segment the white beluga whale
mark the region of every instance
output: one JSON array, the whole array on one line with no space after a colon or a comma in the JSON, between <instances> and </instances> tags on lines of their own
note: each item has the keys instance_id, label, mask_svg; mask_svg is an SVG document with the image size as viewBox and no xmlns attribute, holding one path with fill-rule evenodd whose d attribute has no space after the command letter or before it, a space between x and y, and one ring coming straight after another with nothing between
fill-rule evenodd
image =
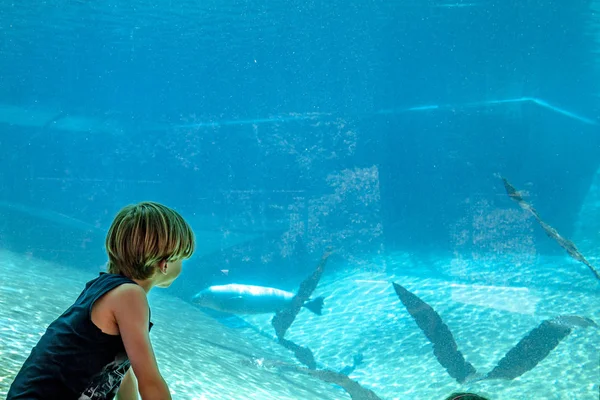
<instances>
[{"instance_id":1,"label":"white beluga whale","mask_svg":"<svg viewBox=\"0 0 600 400\"><path fill-rule=\"evenodd\" d=\"M192 298L192 302L202 307L233 314L263 314L276 313L287 308L291 305L295 295L294 293L274 288L253 285L237 284L232 284L211 286L199 292ZM324 297L318 297L304 302L302 306L316 314L321 315Z\"/></svg>"},{"instance_id":2,"label":"white beluga whale","mask_svg":"<svg viewBox=\"0 0 600 400\"><path fill-rule=\"evenodd\" d=\"M333 250L331 248L327 248L316 268L311 275L302 281L296 293L268 287L238 284L234 283L220 286L211 286L199 292L192 298L192 302L202 307L232 314L275 314L271 321L277 336L277 342L287 349L293 352L297 359L311 370L316 369L317 365L311 350L284 338L286 331L291 325L302 308L306 308L316 314L321 315L323 304L323 297L312 298L313 293L317 286L322 275L327 261Z\"/></svg>"}]
</instances>

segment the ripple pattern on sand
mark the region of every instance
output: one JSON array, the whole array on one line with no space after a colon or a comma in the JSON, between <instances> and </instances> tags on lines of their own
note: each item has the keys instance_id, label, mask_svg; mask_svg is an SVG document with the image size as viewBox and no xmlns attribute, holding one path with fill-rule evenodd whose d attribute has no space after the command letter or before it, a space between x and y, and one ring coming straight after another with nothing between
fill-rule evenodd
<instances>
[{"instance_id":1,"label":"ripple pattern on sand","mask_svg":"<svg viewBox=\"0 0 600 400\"><path fill-rule=\"evenodd\" d=\"M437 311L453 333L459 349L480 373L487 373L524 336L542 321L563 314L582 315L600 322L600 293L581 292L582 282L574 288L567 283L554 279L549 289L543 286L543 277L535 277L538 265L521 269L520 274L532 277L538 283L535 287L494 285L489 279L482 282L453 282L439 276L435 278L412 274L415 270L410 257L399 256L386 258L386 269L364 268L325 275L314 294L326 296L323 316L319 317L309 312L301 312L285 337L311 349L319 363L334 370L352 363L352 356L360 351L364 354L364 363L349 376L385 399L401 399L411 395L420 399L440 399L455 390L472 390L492 398L547 399L596 399L600 333L599 329L577 329L568 337L542 362L532 370L512 381L484 381L460 385L450 377L433 356L432 347L394 293L391 281L400 283L427 302ZM268 316L246 316L247 320L273 335ZM433 270L452 265L452 260L440 258ZM572 268L567 264L554 264L553 268ZM568 275L569 271L557 272L558 276ZM549 273L547 266L543 266L544 274Z\"/></svg>"},{"instance_id":2,"label":"ripple pattern on sand","mask_svg":"<svg viewBox=\"0 0 600 400\"><path fill-rule=\"evenodd\" d=\"M150 301L154 326L151 336L161 371L167 381L175 399L317 399L336 400L346 398L343 391L308 376L296 374L281 375L277 369L257 366L261 360L296 363L291 356L262 336L247 338L207 317L195 308L172 296L151 292ZM4 398L15 375L48 324L70 305L80 292L85 282L94 277L76 270L18 256L0 250L3 275L12 277L0 283L0 398Z\"/></svg>"},{"instance_id":3,"label":"ripple pattern on sand","mask_svg":"<svg viewBox=\"0 0 600 400\"><path fill-rule=\"evenodd\" d=\"M460 385L451 379L433 356L432 347L394 293L391 282L398 282L432 306L454 334L458 347L479 372L489 372L509 349L543 320L566 314L581 315L600 322L600 295L584 288L583 280L572 286L557 277L570 275L557 269L573 266L556 262L552 266L558 271L546 287L542 280L551 276L551 260L544 260L544 265L523 265L516 282L489 279L495 272L490 265L483 281L462 279L470 276L469 269L477 269L477 262L469 262L462 266L461 279L453 280L447 275L425 275L429 272L452 271L453 259L431 257L427 261L432 267L426 271L422 268L423 261L403 253L373 260L374 265L326 273L314 294L326 296L324 314L317 316L305 310L301 312L285 337L312 350L320 366L338 370L351 363L354 353L363 352L364 362L349 376L384 399L442 399L451 391L470 390L495 398L596 400L598 389L597 385L600 333L598 329L575 329L551 354L532 370L512 381L483 381ZM306 376L278 370L274 365L281 362L297 364L292 354L275 343L269 315L243 317L255 328L228 328L187 303L154 290L150 296L154 326L151 336L160 367L176 399L349 399L348 395L337 387ZM90 275L73 269L1 252L3 276L10 277L0 284L0 398L5 395L12 379L44 328L72 302ZM528 286L523 282L536 282Z\"/></svg>"}]
</instances>

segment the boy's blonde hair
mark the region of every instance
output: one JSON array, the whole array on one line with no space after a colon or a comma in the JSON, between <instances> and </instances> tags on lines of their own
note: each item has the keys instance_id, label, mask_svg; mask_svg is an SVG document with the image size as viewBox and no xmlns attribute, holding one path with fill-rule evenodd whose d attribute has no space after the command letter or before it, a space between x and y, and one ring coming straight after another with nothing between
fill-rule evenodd
<instances>
[{"instance_id":1,"label":"boy's blonde hair","mask_svg":"<svg viewBox=\"0 0 600 400\"><path fill-rule=\"evenodd\" d=\"M123 275L133 279L148 279L154 274L157 263L163 260L171 261L190 258L195 248L195 239L192 230L179 213L161 204L154 202L141 202L141 203L129 205L120 210L113 221L107 235L105 244L108 255L108 272Z\"/></svg>"}]
</instances>

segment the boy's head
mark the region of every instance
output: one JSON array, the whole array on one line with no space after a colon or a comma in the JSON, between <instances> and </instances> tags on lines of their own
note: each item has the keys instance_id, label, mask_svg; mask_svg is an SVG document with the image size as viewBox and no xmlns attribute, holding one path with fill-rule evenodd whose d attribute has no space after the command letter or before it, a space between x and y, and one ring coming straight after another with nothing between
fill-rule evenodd
<instances>
[{"instance_id":1,"label":"boy's head","mask_svg":"<svg viewBox=\"0 0 600 400\"><path fill-rule=\"evenodd\" d=\"M459 393L454 393L447 397L445 400L487 400L486 398L473 393L463 392Z\"/></svg>"},{"instance_id":2,"label":"boy's head","mask_svg":"<svg viewBox=\"0 0 600 400\"><path fill-rule=\"evenodd\" d=\"M192 230L179 213L161 204L154 202L142 202L137 204L129 205L120 210L114 219L106 237L106 248L108 255L108 272L123 275L133 279L145 280L152 277L159 266L183 260L191 257L195 248L195 239Z\"/></svg>"}]
</instances>

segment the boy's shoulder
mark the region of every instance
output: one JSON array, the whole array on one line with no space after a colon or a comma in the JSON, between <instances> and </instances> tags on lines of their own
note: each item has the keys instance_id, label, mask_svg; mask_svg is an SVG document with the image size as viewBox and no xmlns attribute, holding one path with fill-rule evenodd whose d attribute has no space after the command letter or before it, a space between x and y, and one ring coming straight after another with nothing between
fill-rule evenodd
<instances>
[{"instance_id":1,"label":"boy's shoulder","mask_svg":"<svg viewBox=\"0 0 600 400\"><path fill-rule=\"evenodd\" d=\"M150 310L145 290L136 283L123 280L119 285L114 287L108 291L97 301L92 310L92 321L100 328L106 332L117 334L119 333L119 321L126 319L135 319L148 324L150 317Z\"/></svg>"},{"instance_id":2,"label":"boy's shoulder","mask_svg":"<svg viewBox=\"0 0 600 400\"><path fill-rule=\"evenodd\" d=\"M141 286L134 282L130 283L124 283L118 286L111 291L114 296L117 296L121 299L126 300L130 300L143 299L147 304L147 294Z\"/></svg>"},{"instance_id":3,"label":"boy's shoulder","mask_svg":"<svg viewBox=\"0 0 600 400\"><path fill-rule=\"evenodd\" d=\"M135 306L136 305L148 307L148 303L146 291L137 283L131 279L123 275L101 272L99 276L87 283L84 292L89 292L93 298L92 305L99 301L104 304L104 308L108 307L109 309L122 308L130 303Z\"/></svg>"},{"instance_id":4,"label":"boy's shoulder","mask_svg":"<svg viewBox=\"0 0 600 400\"><path fill-rule=\"evenodd\" d=\"M142 305L146 307L148 306L147 294L141 286L134 282L124 282L111 290L106 294L106 298L110 298L115 307L124 308L138 305L138 307Z\"/></svg>"},{"instance_id":5,"label":"boy's shoulder","mask_svg":"<svg viewBox=\"0 0 600 400\"><path fill-rule=\"evenodd\" d=\"M151 317L151 313L146 291L140 286L136 284L123 284L114 289L111 294L110 305L111 310L116 322L119 326L125 321L130 327L132 323L140 327L145 324L149 330L154 324L150 321Z\"/></svg>"}]
</instances>

